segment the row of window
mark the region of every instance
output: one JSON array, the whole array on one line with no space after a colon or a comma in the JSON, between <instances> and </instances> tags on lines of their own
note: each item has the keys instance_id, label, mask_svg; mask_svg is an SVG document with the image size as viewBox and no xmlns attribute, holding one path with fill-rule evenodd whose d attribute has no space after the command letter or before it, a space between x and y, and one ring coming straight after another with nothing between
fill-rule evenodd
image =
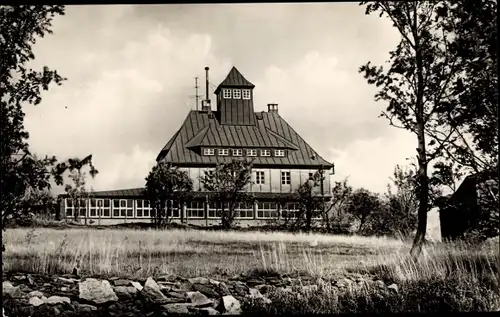
<instances>
[{"instance_id":1,"label":"row of window","mask_svg":"<svg viewBox=\"0 0 500 317\"><path fill-rule=\"evenodd\" d=\"M134 209L134 200L130 199L90 199L90 204L87 209L87 200L82 199L74 203L71 199L65 199L65 204L66 216L70 218L77 216L77 217L104 218L122 218L148 218L155 217L155 210L151 208L149 201L140 199L135 201L137 207ZM259 202L257 205L257 218L277 218L279 215L279 207L278 203L272 202ZM186 204L186 214L187 218L205 218L204 203L200 201L191 201ZM238 203L235 209L237 213L237 218L254 218L254 209L252 203ZM285 203L281 210L281 217L290 218L294 218L299 212L297 203ZM208 218L220 218L221 205L217 203L209 203L208 208ZM168 216L172 218L180 218L180 209L177 203L172 202L172 209ZM228 208L227 202L224 207ZM113 207L111 209L111 200Z\"/></svg>"},{"instance_id":2,"label":"row of window","mask_svg":"<svg viewBox=\"0 0 500 317\"><path fill-rule=\"evenodd\" d=\"M255 184L262 185L266 184L265 173L264 171L255 171ZM291 183L291 173L287 171L282 171L281 174L281 184L284 185L290 185ZM210 174L214 173L213 172L213 171L208 170L204 173ZM309 179L313 179L313 173L309 173Z\"/></svg>"},{"instance_id":3,"label":"row of window","mask_svg":"<svg viewBox=\"0 0 500 317\"><path fill-rule=\"evenodd\" d=\"M226 99L243 99L247 100L251 99L251 93L250 89L241 89L243 90L237 89L223 89L223 98Z\"/></svg>"},{"instance_id":4,"label":"row of window","mask_svg":"<svg viewBox=\"0 0 500 317\"><path fill-rule=\"evenodd\" d=\"M212 156L216 153L216 149L212 148L204 148L203 154L208 156ZM258 156L257 153L257 149L246 149L245 152L246 156L254 157ZM223 149L218 149L217 154L220 156L229 156L230 152L230 149L225 148ZM260 157L271 157L271 150L267 149L260 150ZM279 157L285 157L286 151L281 149L277 149L279 150L274 150L274 156ZM231 149L232 156L243 156L243 149Z\"/></svg>"}]
</instances>

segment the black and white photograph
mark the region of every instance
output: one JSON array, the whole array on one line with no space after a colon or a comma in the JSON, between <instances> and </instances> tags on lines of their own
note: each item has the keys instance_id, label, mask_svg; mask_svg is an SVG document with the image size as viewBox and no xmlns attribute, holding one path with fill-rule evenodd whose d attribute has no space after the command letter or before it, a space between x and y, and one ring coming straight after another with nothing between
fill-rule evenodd
<instances>
[{"instance_id":1,"label":"black and white photograph","mask_svg":"<svg viewBox=\"0 0 500 317\"><path fill-rule=\"evenodd\" d=\"M20 4L0 5L0 207L2 214L2 317L36 316L305 315L500 312L500 248L498 120L498 63L497 0L431 0L427 1L386 1L174 3L28 5Z\"/></svg>"}]
</instances>

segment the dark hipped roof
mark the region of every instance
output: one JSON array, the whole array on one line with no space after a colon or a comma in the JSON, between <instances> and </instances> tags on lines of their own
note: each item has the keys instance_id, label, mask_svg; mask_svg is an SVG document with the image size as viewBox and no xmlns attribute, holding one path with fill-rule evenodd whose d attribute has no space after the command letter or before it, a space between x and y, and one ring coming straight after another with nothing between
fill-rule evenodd
<instances>
[{"instance_id":1,"label":"dark hipped roof","mask_svg":"<svg viewBox=\"0 0 500 317\"><path fill-rule=\"evenodd\" d=\"M256 126L224 126L219 124L215 115L210 118L207 112L193 110L189 113L181 127L168 142L157 157L157 161L164 159L169 162L179 166L193 165L210 166L220 163L227 163L234 159L230 156L203 156L195 146L241 147L294 148L298 150L289 150L287 157L253 157L254 166L271 165L317 168L322 164L326 169L334 166L325 160L307 144L279 114L275 112L270 113L264 112L255 113L256 118Z\"/></svg>"},{"instance_id":2,"label":"dark hipped roof","mask_svg":"<svg viewBox=\"0 0 500 317\"><path fill-rule=\"evenodd\" d=\"M233 66L231 70L227 76L224 81L221 82L215 91L215 94L217 94L223 86L226 87L237 87L244 88L242 87L254 88L255 86L250 82Z\"/></svg>"}]
</instances>

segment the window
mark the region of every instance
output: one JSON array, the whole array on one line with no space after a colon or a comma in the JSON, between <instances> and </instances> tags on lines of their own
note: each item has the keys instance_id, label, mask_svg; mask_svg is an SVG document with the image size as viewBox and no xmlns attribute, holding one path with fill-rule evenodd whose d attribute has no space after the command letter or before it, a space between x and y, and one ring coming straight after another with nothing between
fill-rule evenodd
<instances>
[{"instance_id":1,"label":"window","mask_svg":"<svg viewBox=\"0 0 500 317\"><path fill-rule=\"evenodd\" d=\"M204 151L204 155L213 155L215 154L215 150L210 148L205 148Z\"/></svg>"},{"instance_id":2,"label":"window","mask_svg":"<svg viewBox=\"0 0 500 317\"><path fill-rule=\"evenodd\" d=\"M231 97L231 90L229 89L223 89L223 98L226 99L230 99Z\"/></svg>"},{"instance_id":3,"label":"window","mask_svg":"<svg viewBox=\"0 0 500 317\"><path fill-rule=\"evenodd\" d=\"M259 202L257 205L257 217L260 218L270 218L277 217L278 215L278 206L276 203L272 202Z\"/></svg>"},{"instance_id":4,"label":"window","mask_svg":"<svg viewBox=\"0 0 500 317\"><path fill-rule=\"evenodd\" d=\"M298 203L287 203L283 205L282 213L282 217L286 219L290 219L297 218L300 212Z\"/></svg>"},{"instance_id":5,"label":"window","mask_svg":"<svg viewBox=\"0 0 500 317\"><path fill-rule=\"evenodd\" d=\"M313 180L313 173L310 172L309 175L309 180Z\"/></svg>"},{"instance_id":6,"label":"window","mask_svg":"<svg viewBox=\"0 0 500 317\"><path fill-rule=\"evenodd\" d=\"M240 149L233 149L232 151L232 155L235 156L242 156L242 150Z\"/></svg>"},{"instance_id":7,"label":"window","mask_svg":"<svg viewBox=\"0 0 500 317\"><path fill-rule=\"evenodd\" d=\"M87 208L86 203L86 199L81 199L77 201L75 201L79 203L77 205L72 199L68 198L66 200L66 207L65 205L66 212L66 216L69 217L75 217L75 213L77 217L85 217L86 215Z\"/></svg>"},{"instance_id":8,"label":"window","mask_svg":"<svg viewBox=\"0 0 500 317\"><path fill-rule=\"evenodd\" d=\"M241 90L239 89L234 89L233 92L233 99L241 99Z\"/></svg>"},{"instance_id":9,"label":"window","mask_svg":"<svg viewBox=\"0 0 500 317\"><path fill-rule=\"evenodd\" d=\"M208 207L208 218L219 218L221 214L222 207L220 203L215 203L211 202ZM226 211L229 207L229 204L227 203L228 202L224 203L224 208Z\"/></svg>"},{"instance_id":10,"label":"window","mask_svg":"<svg viewBox=\"0 0 500 317\"><path fill-rule=\"evenodd\" d=\"M236 216L239 218L253 218L253 204L251 203L238 203L238 204L235 209L236 213Z\"/></svg>"},{"instance_id":11,"label":"window","mask_svg":"<svg viewBox=\"0 0 500 317\"><path fill-rule=\"evenodd\" d=\"M271 156L271 151L269 150L261 150L260 152L261 156Z\"/></svg>"},{"instance_id":12,"label":"window","mask_svg":"<svg viewBox=\"0 0 500 317\"><path fill-rule=\"evenodd\" d=\"M170 199L170 203L171 209L169 213L168 210L168 200L165 206L165 211L167 215L168 218L180 218L180 212L179 203L175 201L171 200Z\"/></svg>"},{"instance_id":13,"label":"window","mask_svg":"<svg viewBox=\"0 0 500 317\"><path fill-rule=\"evenodd\" d=\"M117 199L113 200L113 217L117 217L124 218L126 217L131 218L133 217L133 200L131 199Z\"/></svg>"},{"instance_id":14,"label":"window","mask_svg":"<svg viewBox=\"0 0 500 317\"><path fill-rule=\"evenodd\" d=\"M144 200L141 199L137 200L136 201L137 206L136 209L136 216L139 218L147 218L151 217L151 208L150 203L148 200Z\"/></svg>"},{"instance_id":15,"label":"window","mask_svg":"<svg viewBox=\"0 0 500 317\"><path fill-rule=\"evenodd\" d=\"M264 172L262 171L258 171L254 172L256 173L256 184L265 184Z\"/></svg>"},{"instance_id":16,"label":"window","mask_svg":"<svg viewBox=\"0 0 500 317\"><path fill-rule=\"evenodd\" d=\"M89 211L90 217L110 217L110 200L108 199L90 199L90 204Z\"/></svg>"},{"instance_id":17,"label":"window","mask_svg":"<svg viewBox=\"0 0 500 317\"><path fill-rule=\"evenodd\" d=\"M280 157L284 157L285 155L285 151L283 150L276 150L274 151L275 155L275 156Z\"/></svg>"},{"instance_id":18,"label":"window","mask_svg":"<svg viewBox=\"0 0 500 317\"><path fill-rule=\"evenodd\" d=\"M257 150L255 149L250 149L246 151L248 157L249 156L257 156Z\"/></svg>"},{"instance_id":19,"label":"window","mask_svg":"<svg viewBox=\"0 0 500 317\"><path fill-rule=\"evenodd\" d=\"M247 99L247 100L251 99L251 94L249 89L243 89L242 91L243 99Z\"/></svg>"},{"instance_id":20,"label":"window","mask_svg":"<svg viewBox=\"0 0 500 317\"><path fill-rule=\"evenodd\" d=\"M219 155L225 156L229 155L229 149L219 149L218 152Z\"/></svg>"},{"instance_id":21,"label":"window","mask_svg":"<svg viewBox=\"0 0 500 317\"><path fill-rule=\"evenodd\" d=\"M204 209L203 202L201 201L191 201L187 203L186 213L188 218L204 218Z\"/></svg>"},{"instance_id":22,"label":"window","mask_svg":"<svg viewBox=\"0 0 500 317\"><path fill-rule=\"evenodd\" d=\"M290 177L290 172L281 172L281 183L284 185L290 185L291 175Z\"/></svg>"}]
</instances>

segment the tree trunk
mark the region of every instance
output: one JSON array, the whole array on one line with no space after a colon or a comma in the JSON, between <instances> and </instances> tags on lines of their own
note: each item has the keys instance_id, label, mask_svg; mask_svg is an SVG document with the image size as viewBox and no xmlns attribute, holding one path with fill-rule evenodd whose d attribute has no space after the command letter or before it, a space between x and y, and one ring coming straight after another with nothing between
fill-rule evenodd
<instances>
[{"instance_id":1,"label":"tree trunk","mask_svg":"<svg viewBox=\"0 0 500 317\"><path fill-rule=\"evenodd\" d=\"M425 118L423 97L425 85L424 87L423 69L424 70L422 53L419 44L420 39L417 28L417 13L414 7L414 21L413 32L415 40L415 44L417 80L416 102L415 106L416 110L417 137L418 141L417 156L419 168L418 173L418 194L419 198L418 219L416 235L410 253L413 257L417 257L420 255L425 238L427 223L428 200L429 188L427 170L426 143L425 142Z\"/></svg>"}]
</instances>

